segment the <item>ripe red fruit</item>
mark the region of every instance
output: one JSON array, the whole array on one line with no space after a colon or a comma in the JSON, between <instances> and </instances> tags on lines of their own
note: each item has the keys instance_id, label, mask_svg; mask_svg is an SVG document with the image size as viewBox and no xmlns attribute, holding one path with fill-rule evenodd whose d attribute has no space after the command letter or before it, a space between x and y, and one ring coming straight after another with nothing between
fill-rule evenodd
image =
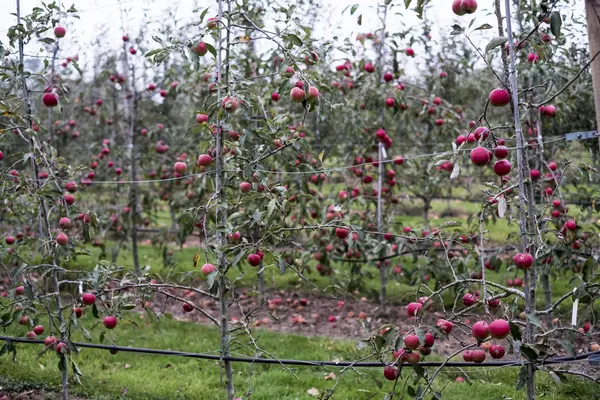
<instances>
[{"instance_id":1,"label":"ripe red fruit","mask_svg":"<svg viewBox=\"0 0 600 400\"><path fill-rule=\"evenodd\" d=\"M42 101L45 106L50 108L54 107L58 105L58 95L55 93L45 93L43 96Z\"/></svg>"},{"instance_id":2,"label":"ripe red fruit","mask_svg":"<svg viewBox=\"0 0 600 400\"><path fill-rule=\"evenodd\" d=\"M404 161L404 158L401 156L396 156L393 161L395 165L402 165Z\"/></svg>"},{"instance_id":3,"label":"ripe red fruit","mask_svg":"<svg viewBox=\"0 0 600 400\"><path fill-rule=\"evenodd\" d=\"M198 158L197 160L197 164L200 166L206 166L211 164L212 162L213 161L211 156L207 154L201 154Z\"/></svg>"},{"instance_id":4,"label":"ripe red fruit","mask_svg":"<svg viewBox=\"0 0 600 400\"><path fill-rule=\"evenodd\" d=\"M364 70L369 73L371 73L375 72L375 68L373 64L371 63L366 63L364 66Z\"/></svg>"},{"instance_id":5,"label":"ripe red fruit","mask_svg":"<svg viewBox=\"0 0 600 400\"><path fill-rule=\"evenodd\" d=\"M495 320L489 324L489 332L492 337L496 339L504 339L510 332L510 327L508 321L501 319L497 319L499 320Z\"/></svg>"},{"instance_id":6,"label":"ripe red fruit","mask_svg":"<svg viewBox=\"0 0 600 400\"><path fill-rule=\"evenodd\" d=\"M174 171L179 174L181 175L185 174L187 170L187 166L186 163L182 162L176 162L174 165Z\"/></svg>"},{"instance_id":7,"label":"ripe red fruit","mask_svg":"<svg viewBox=\"0 0 600 400\"><path fill-rule=\"evenodd\" d=\"M483 350L481 350L477 349L479 350L474 350L472 353L472 361L476 363L482 363L485 361L486 355L485 351Z\"/></svg>"},{"instance_id":8,"label":"ripe red fruit","mask_svg":"<svg viewBox=\"0 0 600 400\"><path fill-rule=\"evenodd\" d=\"M23 286L19 286L15 288L15 294L18 295L24 295L25 290Z\"/></svg>"},{"instance_id":9,"label":"ripe red fruit","mask_svg":"<svg viewBox=\"0 0 600 400\"><path fill-rule=\"evenodd\" d=\"M26 338L30 340L34 340L38 337L37 336L33 331L30 331L26 333Z\"/></svg>"},{"instance_id":10,"label":"ripe red fruit","mask_svg":"<svg viewBox=\"0 0 600 400\"><path fill-rule=\"evenodd\" d=\"M457 377L455 381L457 383L464 383L464 378L460 377Z\"/></svg>"},{"instance_id":11,"label":"ripe red fruit","mask_svg":"<svg viewBox=\"0 0 600 400\"><path fill-rule=\"evenodd\" d=\"M494 165L494 172L499 176L504 176L509 174L511 170L511 162L505 159L501 159L503 160L498 160Z\"/></svg>"},{"instance_id":12,"label":"ripe red fruit","mask_svg":"<svg viewBox=\"0 0 600 400\"><path fill-rule=\"evenodd\" d=\"M0 161L2 161L4 155L3 154L1 150L0 152Z\"/></svg>"},{"instance_id":13,"label":"ripe red fruit","mask_svg":"<svg viewBox=\"0 0 600 400\"><path fill-rule=\"evenodd\" d=\"M505 354L505 350L503 346L501 345L500 345L495 344L491 345L488 351L489 351L490 356L494 359L498 359L502 358Z\"/></svg>"},{"instance_id":14,"label":"ripe red fruit","mask_svg":"<svg viewBox=\"0 0 600 400\"><path fill-rule=\"evenodd\" d=\"M532 255L528 253L518 253L513 257L513 261L516 266L521 269L529 269L532 265L534 260Z\"/></svg>"},{"instance_id":15,"label":"ripe red fruit","mask_svg":"<svg viewBox=\"0 0 600 400\"><path fill-rule=\"evenodd\" d=\"M417 335L411 334L412 335L407 335L404 339L404 345L407 349L411 350L415 350L420 346L419 339Z\"/></svg>"},{"instance_id":16,"label":"ripe red fruit","mask_svg":"<svg viewBox=\"0 0 600 400\"><path fill-rule=\"evenodd\" d=\"M11 236L7 236L5 239L6 244L9 245L13 245L15 242L15 237Z\"/></svg>"},{"instance_id":17,"label":"ripe red fruit","mask_svg":"<svg viewBox=\"0 0 600 400\"><path fill-rule=\"evenodd\" d=\"M260 264L262 259L261 258L259 254L249 254L247 258L249 264L254 267L259 265Z\"/></svg>"},{"instance_id":18,"label":"ripe red fruit","mask_svg":"<svg viewBox=\"0 0 600 400\"><path fill-rule=\"evenodd\" d=\"M349 234L350 234L350 230L346 228L341 227L337 227L335 231L336 236L340 239L346 239Z\"/></svg>"},{"instance_id":19,"label":"ripe red fruit","mask_svg":"<svg viewBox=\"0 0 600 400\"><path fill-rule=\"evenodd\" d=\"M435 339L435 338L431 333L427 332L426 331L425 338L425 339L423 347L428 348L432 347L434 345Z\"/></svg>"},{"instance_id":20,"label":"ripe red fruit","mask_svg":"<svg viewBox=\"0 0 600 400\"><path fill-rule=\"evenodd\" d=\"M463 305L467 306L467 307L471 306L475 304L476 300L475 296L472 294L468 293L464 295L462 299Z\"/></svg>"},{"instance_id":21,"label":"ripe red fruit","mask_svg":"<svg viewBox=\"0 0 600 400\"><path fill-rule=\"evenodd\" d=\"M390 97L387 97L385 102L386 106L391 108L395 106L396 102L394 98Z\"/></svg>"},{"instance_id":22,"label":"ripe red fruit","mask_svg":"<svg viewBox=\"0 0 600 400\"><path fill-rule=\"evenodd\" d=\"M436 326L443 332L447 334L448 334L452 331L453 327L453 323L451 321L443 320L445 319L441 319L437 321Z\"/></svg>"},{"instance_id":23,"label":"ripe red fruit","mask_svg":"<svg viewBox=\"0 0 600 400\"><path fill-rule=\"evenodd\" d=\"M194 309L194 307L190 304L186 302L184 302L183 305L183 311L186 312L192 312Z\"/></svg>"},{"instance_id":24,"label":"ripe red fruit","mask_svg":"<svg viewBox=\"0 0 600 400\"><path fill-rule=\"evenodd\" d=\"M59 227L61 227L63 229L67 229L71 227L71 221L69 218L65 217L64 217L59 220Z\"/></svg>"},{"instance_id":25,"label":"ripe red fruit","mask_svg":"<svg viewBox=\"0 0 600 400\"><path fill-rule=\"evenodd\" d=\"M478 340L482 340L486 339L489 335L489 328L488 324L484 321L477 321L472 327L472 335L474 338Z\"/></svg>"},{"instance_id":26,"label":"ripe red fruit","mask_svg":"<svg viewBox=\"0 0 600 400\"><path fill-rule=\"evenodd\" d=\"M421 310L423 305L420 303L416 302L412 302L408 304L406 308L407 314L412 317L417 315Z\"/></svg>"},{"instance_id":27,"label":"ripe red fruit","mask_svg":"<svg viewBox=\"0 0 600 400\"><path fill-rule=\"evenodd\" d=\"M205 42L201 41L194 47L193 51L199 56L203 56L206 55L208 51L208 47L207 47Z\"/></svg>"},{"instance_id":28,"label":"ripe red fruit","mask_svg":"<svg viewBox=\"0 0 600 400\"><path fill-rule=\"evenodd\" d=\"M57 354L62 355L60 354L65 354L69 352L67 345L63 342L58 342L55 349Z\"/></svg>"},{"instance_id":29,"label":"ripe red fruit","mask_svg":"<svg viewBox=\"0 0 600 400\"><path fill-rule=\"evenodd\" d=\"M41 335L44 331L44 327L42 325L38 325L33 328L33 332L37 335Z\"/></svg>"},{"instance_id":30,"label":"ripe red fruit","mask_svg":"<svg viewBox=\"0 0 600 400\"><path fill-rule=\"evenodd\" d=\"M203 123L207 123L209 119L209 116L205 114L197 114L196 119L197 123L201 124Z\"/></svg>"},{"instance_id":31,"label":"ripe red fruit","mask_svg":"<svg viewBox=\"0 0 600 400\"><path fill-rule=\"evenodd\" d=\"M385 82L389 82L393 80L393 74L389 72L385 72L387 73L384 73L384 80Z\"/></svg>"},{"instance_id":32,"label":"ripe red fruit","mask_svg":"<svg viewBox=\"0 0 600 400\"><path fill-rule=\"evenodd\" d=\"M309 86L308 91L308 99L315 99L319 98L320 94L318 88L317 88L313 86Z\"/></svg>"},{"instance_id":33,"label":"ripe red fruit","mask_svg":"<svg viewBox=\"0 0 600 400\"><path fill-rule=\"evenodd\" d=\"M508 157L508 148L505 146L499 145L501 146L496 146L495 150L495 154L496 158L500 160Z\"/></svg>"},{"instance_id":34,"label":"ripe red fruit","mask_svg":"<svg viewBox=\"0 0 600 400\"><path fill-rule=\"evenodd\" d=\"M56 237L56 243L62 246L66 246L68 244L69 240L68 236L65 234L61 232Z\"/></svg>"},{"instance_id":35,"label":"ripe red fruit","mask_svg":"<svg viewBox=\"0 0 600 400\"><path fill-rule=\"evenodd\" d=\"M469 362L473 361L473 351L471 350L465 350L463 353L463 359L465 362Z\"/></svg>"},{"instance_id":36,"label":"ripe red fruit","mask_svg":"<svg viewBox=\"0 0 600 400\"><path fill-rule=\"evenodd\" d=\"M63 38L66 34L66 28L62 26L56 26L54 29L54 33L57 38Z\"/></svg>"},{"instance_id":37,"label":"ripe red fruit","mask_svg":"<svg viewBox=\"0 0 600 400\"><path fill-rule=\"evenodd\" d=\"M75 199L73 195L69 194L65 194L63 197L64 200L66 204L71 205L73 205L75 201Z\"/></svg>"},{"instance_id":38,"label":"ripe red fruit","mask_svg":"<svg viewBox=\"0 0 600 400\"><path fill-rule=\"evenodd\" d=\"M84 293L82 297L82 303L85 305L93 305L96 301L96 296L92 293Z\"/></svg>"},{"instance_id":39,"label":"ripe red fruit","mask_svg":"<svg viewBox=\"0 0 600 400\"><path fill-rule=\"evenodd\" d=\"M233 97L224 97L221 103L221 106L226 112L233 113L238 109L239 105L239 101L237 98Z\"/></svg>"},{"instance_id":40,"label":"ripe red fruit","mask_svg":"<svg viewBox=\"0 0 600 400\"><path fill-rule=\"evenodd\" d=\"M22 325L27 325L29 324L29 320L28 316L24 315L20 317L19 324Z\"/></svg>"},{"instance_id":41,"label":"ripe red fruit","mask_svg":"<svg viewBox=\"0 0 600 400\"><path fill-rule=\"evenodd\" d=\"M54 347L57 341L56 337L52 336L49 336L44 339L44 345L47 347Z\"/></svg>"},{"instance_id":42,"label":"ripe red fruit","mask_svg":"<svg viewBox=\"0 0 600 400\"><path fill-rule=\"evenodd\" d=\"M116 327L117 323L117 318L114 316L105 316L103 320L103 322L104 326L108 329L113 329Z\"/></svg>"},{"instance_id":43,"label":"ripe red fruit","mask_svg":"<svg viewBox=\"0 0 600 400\"><path fill-rule=\"evenodd\" d=\"M72 182L68 182L65 186L65 188L68 192L73 193L77 190L77 186L76 182L70 181Z\"/></svg>"},{"instance_id":44,"label":"ripe red fruit","mask_svg":"<svg viewBox=\"0 0 600 400\"><path fill-rule=\"evenodd\" d=\"M251 189L252 186L251 183L247 182L242 182L239 184L239 188L242 193L248 193Z\"/></svg>"},{"instance_id":45,"label":"ripe red fruit","mask_svg":"<svg viewBox=\"0 0 600 400\"><path fill-rule=\"evenodd\" d=\"M490 158L490 153L487 148L481 147L477 147L471 151L470 157L473 164L477 166L483 166L487 164L489 162Z\"/></svg>"},{"instance_id":46,"label":"ripe red fruit","mask_svg":"<svg viewBox=\"0 0 600 400\"><path fill-rule=\"evenodd\" d=\"M406 51L407 56L414 57L415 55L415 53L413 49L411 48L407 48Z\"/></svg>"},{"instance_id":47,"label":"ripe red fruit","mask_svg":"<svg viewBox=\"0 0 600 400\"><path fill-rule=\"evenodd\" d=\"M271 94L271 100L274 101L279 101L280 97L280 94L276 92L275 92Z\"/></svg>"},{"instance_id":48,"label":"ripe red fruit","mask_svg":"<svg viewBox=\"0 0 600 400\"><path fill-rule=\"evenodd\" d=\"M538 54L536 53L529 53L527 57L528 62L530 63L534 63L538 62L540 58Z\"/></svg>"},{"instance_id":49,"label":"ripe red fruit","mask_svg":"<svg viewBox=\"0 0 600 400\"><path fill-rule=\"evenodd\" d=\"M78 307L74 307L73 310L74 315L75 313L76 318L80 318L83 314L83 310L82 309Z\"/></svg>"},{"instance_id":50,"label":"ripe red fruit","mask_svg":"<svg viewBox=\"0 0 600 400\"><path fill-rule=\"evenodd\" d=\"M215 268L213 264L207 263L208 264L204 264L201 268L201 272L206 276L215 271Z\"/></svg>"},{"instance_id":51,"label":"ripe red fruit","mask_svg":"<svg viewBox=\"0 0 600 400\"><path fill-rule=\"evenodd\" d=\"M384 376L387 380L394 381L398 378L399 374L398 368L393 366L385 366L384 369Z\"/></svg>"},{"instance_id":52,"label":"ripe red fruit","mask_svg":"<svg viewBox=\"0 0 600 400\"><path fill-rule=\"evenodd\" d=\"M546 107L545 105L544 113L546 116L553 117L556 115L557 110L556 106L552 105L547 105Z\"/></svg>"},{"instance_id":53,"label":"ripe red fruit","mask_svg":"<svg viewBox=\"0 0 600 400\"><path fill-rule=\"evenodd\" d=\"M575 231L577 229L577 225L575 221L573 220L568 220L565 225L565 228L571 231Z\"/></svg>"},{"instance_id":54,"label":"ripe red fruit","mask_svg":"<svg viewBox=\"0 0 600 400\"><path fill-rule=\"evenodd\" d=\"M499 89L495 89L490 93L489 98L490 104L497 107L500 107L508 105L510 101L510 95L508 91L504 89L498 88Z\"/></svg>"},{"instance_id":55,"label":"ripe red fruit","mask_svg":"<svg viewBox=\"0 0 600 400\"><path fill-rule=\"evenodd\" d=\"M304 101L305 97L305 93L303 89L296 87L295 87L291 89L290 94L290 99L295 102L300 102Z\"/></svg>"}]
</instances>

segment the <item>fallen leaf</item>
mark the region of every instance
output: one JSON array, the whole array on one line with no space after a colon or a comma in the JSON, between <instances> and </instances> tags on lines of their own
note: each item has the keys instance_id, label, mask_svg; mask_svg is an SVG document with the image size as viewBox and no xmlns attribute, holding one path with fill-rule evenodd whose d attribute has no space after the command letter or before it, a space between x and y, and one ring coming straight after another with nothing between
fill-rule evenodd
<instances>
[{"instance_id":1,"label":"fallen leaf","mask_svg":"<svg viewBox=\"0 0 600 400\"><path fill-rule=\"evenodd\" d=\"M316 397L320 396L320 394L319 390L313 387L306 392L311 396Z\"/></svg>"},{"instance_id":2,"label":"fallen leaf","mask_svg":"<svg viewBox=\"0 0 600 400\"><path fill-rule=\"evenodd\" d=\"M126 365L125 363L124 368L127 369L131 368L131 365L127 364Z\"/></svg>"},{"instance_id":3,"label":"fallen leaf","mask_svg":"<svg viewBox=\"0 0 600 400\"><path fill-rule=\"evenodd\" d=\"M324 379L327 380L334 380L336 379L336 375L332 372L330 373L326 375L325 375Z\"/></svg>"}]
</instances>

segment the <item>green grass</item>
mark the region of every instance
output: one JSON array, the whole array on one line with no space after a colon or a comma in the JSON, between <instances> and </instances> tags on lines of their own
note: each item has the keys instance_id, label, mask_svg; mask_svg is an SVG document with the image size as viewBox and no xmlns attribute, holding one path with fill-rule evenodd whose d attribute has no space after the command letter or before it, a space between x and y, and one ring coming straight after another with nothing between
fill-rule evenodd
<instances>
[{"instance_id":1,"label":"green grass","mask_svg":"<svg viewBox=\"0 0 600 400\"><path fill-rule=\"evenodd\" d=\"M177 357L145 355L123 352L113 355L106 351L84 349L74 357L83 374L82 385L71 385L72 393L95 399L225 399L224 392L219 382L219 367L217 362ZM277 365L267 367L260 365L234 364L234 373L237 395L242 396L249 389L248 382L252 370L252 399L276 399L280 400L309 399L308 390L314 387L322 393L332 387L334 382L323 378L331 372L339 376L339 368L297 367L293 369L297 378ZM191 323L163 320L158 324L152 324L132 313L125 318L139 326L121 320L114 333L118 345L178 350L193 352L214 352L218 350L218 331L214 328ZM525 399L524 391L515 391L517 369L476 369L466 371L474 385L454 383L455 377L465 375L456 368L448 368L440 376L435 386L437 391L449 382L444 391L444 399L450 400ZM355 341L338 340L322 337L310 337L257 331L258 344L280 358L292 358L308 360L354 360L369 353L357 350ZM14 362L5 355L0 364L0 384L5 390L37 387L58 390L60 386L60 374L57 367L58 358L50 352L35 360L42 346L20 344L18 348L17 358ZM381 368L360 370L361 376L350 370L343 376L333 399L382 399L392 388L392 384L383 380ZM597 394L598 386L586 383L572 383L558 386L542 373L538 373L537 388L540 398L561 400L566 398L581 399ZM252 355L246 336L239 336L235 348L235 354ZM92 329L93 340L97 341L101 328ZM82 321L88 328L93 324L89 316ZM382 390L377 387L374 377L383 383ZM77 333L73 339L83 340ZM127 396L121 395L126 388ZM9 333L17 333L10 328Z\"/></svg>"}]
</instances>

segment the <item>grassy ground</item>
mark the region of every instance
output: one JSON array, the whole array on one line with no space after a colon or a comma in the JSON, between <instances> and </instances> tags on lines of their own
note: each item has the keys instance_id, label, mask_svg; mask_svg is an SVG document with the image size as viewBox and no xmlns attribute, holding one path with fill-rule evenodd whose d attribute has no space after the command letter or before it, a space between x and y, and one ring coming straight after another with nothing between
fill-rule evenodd
<instances>
[{"instance_id":1,"label":"grassy ground","mask_svg":"<svg viewBox=\"0 0 600 400\"><path fill-rule=\"evenodd\" d=\"M218 362L175 357L154 356L129 353L120 353L113 355L106 351L84 349L75 358L83 374L82 385L72 385L72 393L95 399L225 399L220 381ZM235 364L236 393L241 396L249 390L248 380L252 371L252 399L276 399L280 400L311 399L307 391L314 387L322 394L334 385L333 380L326 380L325 376L332 372L339 377L339 368L300 367L293 370L297 377L277 366L266 367ZM114 331L118 345L179 350L194 352L215 352L218 348L218 331L213 328L190 323L162 320L159 325L146 323L137 315L128 315L139 327L122 321ZM454 383L455 378L466 374L454 368L448 368L439 379L435 389L440 390L445 384L444 398L448 400L525 399L524 392L515 390L518 369L488 369L476 368L466 371L473 385ZM36 360L37 353L42 347L37 345L18 345L17 361L13 361L5 355L0 364L0 384L4 390L38 387L57 390L61 383L55 355L49 353ZM258 343L280 358L295 358L309 360L354 360L365 354L365 350L358 351L354 342L347 340L333 340L322 337L309 338L300 336L260 332ZM384 399L384 393L391 390L392 384L383 379L381 368L360 370L360 376L352 371L346 372L336 390L334 399ZM598 387L587 383L574 383L557 386L543 373L539 373L538 397L552 400L593 398L598 395ZM236 353L252 355L248 348L237 348ZM98 341L99 327L92 331L93 340ZM379 389L373 378L383 382L383 388ZM247 345L247 338L239 337L240 342ZM84 324L91 325L91 320L84 320Z\"/></svg>"}]
</instances>

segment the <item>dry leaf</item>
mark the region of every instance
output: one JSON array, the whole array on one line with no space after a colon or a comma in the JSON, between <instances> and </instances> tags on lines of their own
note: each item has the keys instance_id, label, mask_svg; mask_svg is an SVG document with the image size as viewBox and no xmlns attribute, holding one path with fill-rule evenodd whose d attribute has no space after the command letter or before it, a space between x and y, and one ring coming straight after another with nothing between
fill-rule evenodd
<instances>
[{"instance_id":1,"label":"dry leaf","mask_svg":"<svg viewBox=\"0 0 600 400\"><path fill-rule=\"evenodd\" d=\"M128 369L132 367L130 366L132 365L126 364L124 365L124 369Z\"/></svg>"},{"instance_id":2,"label":"dry leaf","mask_svg":"<svg viewBox=\"0 0 600 400\"><path fill-rule=\"evenodd\" d=\"M239 37L240 42L242 43L246 43L250 41L250 37L248 36L243 36Z\"/></svg>"},{"instance_id":3,"label":"dry leaf","mask_svg":"<svg viewBox=\"0 0 600 400\"><path fill-rule=\"evenodd\" d=\"M324 379L327 380L334 380L336 379L336 375L332 372L330 373L326 375L325 375Z\"/></svg>"},{"instance_id":4,"label":"dry leaf","mask_svg":"<svg viewBox=\"0 0 600 400\"><path fill-rule=\"evenodd\" d=\"M316 397L320 396L320 394L319 390L313 387L306 392L311 396Z\"/></svg>"}]
</instances>

